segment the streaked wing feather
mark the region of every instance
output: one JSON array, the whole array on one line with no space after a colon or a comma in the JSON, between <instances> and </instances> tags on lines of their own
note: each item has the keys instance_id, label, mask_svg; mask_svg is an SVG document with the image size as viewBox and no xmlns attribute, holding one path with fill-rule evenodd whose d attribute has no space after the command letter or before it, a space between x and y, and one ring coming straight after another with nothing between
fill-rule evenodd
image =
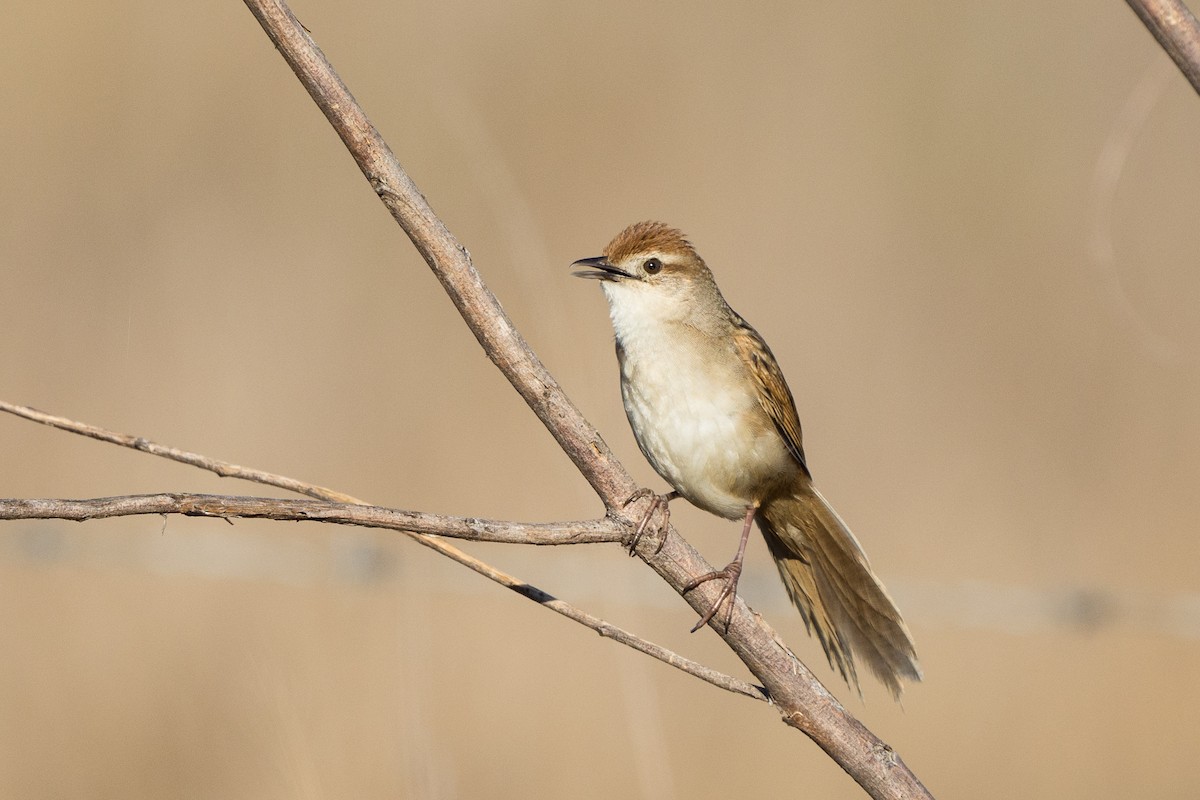
<instances>
[{"instance_id":1,"label":"streaked wing feather","mask_svg":"<svg viewBox=\"0 0 1200 800\"><path fill-rule=\"evenodd\" d=\"M803 451L801 426L793 397L776 359L761 335L740 316L735 314L735 342L743 361L747 365L760 388L759 401L782 437L789 451L807 474L811 477Z\"/></svg>"}]
</instances>

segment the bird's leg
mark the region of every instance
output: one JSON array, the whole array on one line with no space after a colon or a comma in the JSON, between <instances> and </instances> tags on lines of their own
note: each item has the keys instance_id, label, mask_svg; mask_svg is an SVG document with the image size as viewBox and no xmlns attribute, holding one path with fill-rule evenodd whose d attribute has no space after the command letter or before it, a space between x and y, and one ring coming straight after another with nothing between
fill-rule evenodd
<instances>
[{"instance_id":1,"label":"bird's leg","mask_svg":"<svg viewBox=\"0 0 1200 800\"><path fill-rule=\"evenodd\" d=\"M649 496L653 498L653 502L640 522L627 545L629 555L633 557L636 553L636 548L647 529L651 519L660 508L663 513L663 520L659 528L659 542L655 551L656 555L660 552L665 542L665 533L670 521L669 502L680 496L675 490L663 495L655 495L649 488L640 488L625 501L624 506L628 506L636 500Z\"/></svg>"},{"instance_id":2,"label":"bird's leg","mask_svg":"<svg viewBox=\"0 0 1200 800\"><path fill-rule=\"evenodd\" d=\"M724 587L711 608L693 627L690 632L694 633L709 622L713 618L724 603L728 602L725 625L727 631L731 622L737 587L740 577L746 548L752 524L758 508L757 503L747 509L738 549L734 559L721 570L710 572L691 581L684 588L685 594L707 581L720 579L725 582Z\"/></svg>"}]
</instances>

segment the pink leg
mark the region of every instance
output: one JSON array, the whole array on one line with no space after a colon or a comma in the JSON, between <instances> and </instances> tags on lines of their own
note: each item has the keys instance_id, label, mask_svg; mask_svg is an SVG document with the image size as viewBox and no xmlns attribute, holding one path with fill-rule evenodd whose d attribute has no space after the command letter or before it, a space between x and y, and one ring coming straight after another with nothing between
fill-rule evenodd
<instances>
[{"instance_id":1,"label":"pink leg","mask_svg":"<svg viewBox=\"0 0 1200 800\"><path fill-rule=\"evenodd\" d=\"M741 574L745 552L751 528L758 506L754 505L747 509L738 549L733 561L721 570L707 573L690 582L684 588L685 594L707 581L721 579L725 581L725 585L712 607L691 629L693 633L711 621L723 604L728 602L725 625L727 631L731 621L737 586Z\"/></svg>"}]
</instances>

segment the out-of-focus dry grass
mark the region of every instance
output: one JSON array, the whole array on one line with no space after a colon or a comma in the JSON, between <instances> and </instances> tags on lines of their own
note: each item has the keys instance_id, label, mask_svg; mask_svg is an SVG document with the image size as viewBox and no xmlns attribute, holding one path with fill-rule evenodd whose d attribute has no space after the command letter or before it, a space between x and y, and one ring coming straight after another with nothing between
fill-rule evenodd
<instances>
[{"instance_id":1,"label":"out-of-focus dry grass","mask_svg":"<svg viewBox=\"0 0 1200 800\"><path fill-rule=\"evenodd\" d=\"M376 2L295 7L552 371L644 482L662 487L638 455L620 409L607 320L596 287L569 279L567 267L634 219L660 217L690 232L735 306L769 338L797 394L814 470L908 613L928 677L896 708L871 683L861 714L941 797L1193 796L1200 788L1186 765L1200 746L1200 547L1196 485L1200 482L1200 273L1195 269L1200 103L1122 2L974 7L939 4L728 7L445 3L417 9ZM0 145L0 393L8 399L412 509L545 520L599 512L598 502L491 366L241 4L188 7L129 1L78 7L15 0L3 14ZM0 795L15 797L552 797L861 796L847 777L763 707L710 689L584 631L398 538L320 527L157 519L3 525L0 541ZM740 669L709 633L687 636L690 611L615 547L531 551L491 547L477 552L549 590L706 663ZM0 419L0 495L97 496L150 490L243 491L211 476L11 419ZM744 594L842 696L754 541ZM1093 175L1137 88L1159 96L1119 157L1110 203ZM674 518L715 563L729 557L735 532L723 522L679 506Z\"/></svg>"}]
</instances>

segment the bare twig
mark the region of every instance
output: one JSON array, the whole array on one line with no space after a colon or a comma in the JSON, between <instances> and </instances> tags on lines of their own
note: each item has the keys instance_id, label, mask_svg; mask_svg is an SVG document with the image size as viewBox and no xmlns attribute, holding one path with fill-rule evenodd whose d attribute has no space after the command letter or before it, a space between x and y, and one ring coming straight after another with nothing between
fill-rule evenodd
<instances>
[{"instance_id":1,"label":"bare twig","mask_svg":"<svg viewBox=\"0 0 1200 800\"><path fill-rule=\"evenodd\" d=\"M249 8L327 118L386 207L427 262L487 354L543 422L609 508L618 508L638 487L620 465L595 429L587 422L525 342L475 268L468 253L441 222L333 68L285 3L278 0L245 0Z\"/></svg>"},{"instance_id":2,"label":"bare twig","mask_svg":"<svg viewBox=\"0 0 1200 800\"><path fill-rule=\"evenodd\" d=\"M1176 64L1195 90L1200 94L1200 24L1182 0L1126 0L1129 5Z\"/></svg>"},{"instance_id":3,"label":"bare twig","mask_svg":"<svg viewBox=\"0 0 1200 800\"><path fill-rule=\"evenodd\" d=\"M243 0L341 138L374 189L430 266L487 354L534 411L600 497L612 517L630 522L648 511L652 498L624 507L636 489L635 483L523 340L474 267L467 252L444 227L315 43L281 0ZM765 686L786 722L804 732L842 766L873 798L915 798L931 796L896 753L847 712L739 598L728 627L710 624ZM714 604L719 588L707 585L685 593L688 582L712 569L671 527L659 550L647 541L638 554L699 613Z\"/></svg>"},{"instance_id":4,"label":"bare twig","mask_svg":"<svg viewBox=\"0 0 1200 800\"><path fill-rule=\"evenodd\" d=\"M531 523L437 515L372 506L321 501L184 493L159 493L91 499L0 499L0 520L25 519L60 519L76 521L124 516L170 514L201 517L270 519L280 521L307 521L359 526L447 537L471 541L531 545L561 545L618 542L629 536L624 527L609 519L547 523Z\"/></svg>"},{"instance_id":5,"label":"bare twig","mask_svg":"<svg viewBox=\"0 0 1200 800\"><path fill-rule=\"evenodd\" d=\"M363 504L359 500L337 491L283 476L248 468L195 453L162 445L145 438L117 432L86 423L51 414L26 406L19 405L0 400L0 410L29 420L98 440L137 450L209 471L223 477L238 478L333 502Z\"/></svg>"},{"instance_id":6,"label":"bare twig","mask_svg":"<svg viewBox=\"0 0 1200 800\"><path fill-rule=\"evenodd\" d=\"M637 650L720 688L760 700L767 699L763 689L695 662L600 619L516 577L499 570L434 536L403 530L413 540L491 580L567 618L586 626L601 635ZM66 431L141 451L210 471L222 476L235 477L333 502L371 507L349 495L284 476L243 467L199 454L162 445L141 437L131 436L0 400L0 410ZM8 518L34 518L34 514Z\"/></svg>"}]
</instances>

